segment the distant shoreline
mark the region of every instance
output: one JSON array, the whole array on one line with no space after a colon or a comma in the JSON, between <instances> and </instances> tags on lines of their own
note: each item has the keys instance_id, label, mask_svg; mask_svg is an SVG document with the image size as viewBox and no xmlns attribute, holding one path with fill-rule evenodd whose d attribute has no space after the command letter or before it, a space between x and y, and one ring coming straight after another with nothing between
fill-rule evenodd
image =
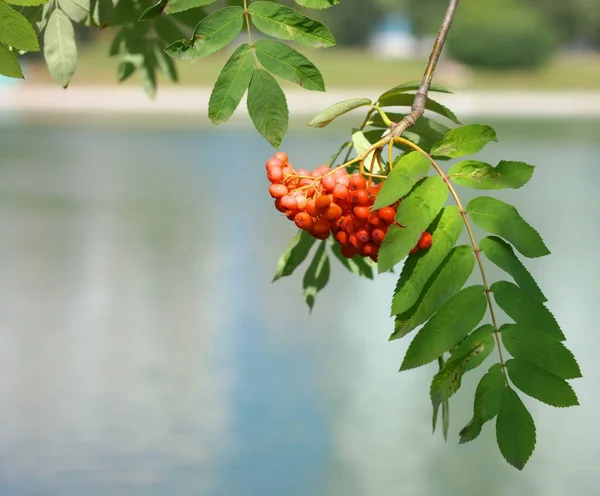
<instances>
[{"instance_id":1,"label":"distant shoreline","mask_svg":"<svg viewBox=\"0 0 600 496\"><path fill-rule=\"evenodd\" d=\"M142 115L187 116L201 115L205 117L211 88L205 87L159 88L156 100L150 100L140 87L74 86L65 90L55 85L24 85L0 88L0 113L37 114L58 115L62 114L113 115ZM522 118L600 117L600 91L466 91L456 94L434 94L434 99L452 109L459 117L467 118L480 116ZM313 116L328 106L339 101L360 96L375 98L385 90L371 88L367 89L332 89L325 93L296 90L285 91L291 116ZM248 118L244 99L236 112L236 118Z\"/></svg>"}]
</instances>

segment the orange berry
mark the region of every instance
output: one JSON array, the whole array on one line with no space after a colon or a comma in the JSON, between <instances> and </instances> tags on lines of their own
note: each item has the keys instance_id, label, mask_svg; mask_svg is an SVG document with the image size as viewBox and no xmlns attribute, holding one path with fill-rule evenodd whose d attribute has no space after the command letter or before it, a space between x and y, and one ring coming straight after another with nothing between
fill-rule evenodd
<instances>
[{"instance_id":1,"label":"orange berry","mask_svg":"<svg viewBox=\"0 0 600 496\"><path fill-rule=\"evenodd\" d=\"M361 219L366 220L368 217L370 212L369 211L369 207L365 206L355 206L353 210L354 215L359 219Z\"/></svg>"},{"instance_id":2,"label":"orange berry","mask_svg":"<svg viewBox=\"0 0 600 496\"><path fill-rule=\"evenodd\" d=\"M378 213L371 212L368 217L367 219L368 223L372 225L377 227L382 225L382 223L383 223L381 219L377 214Z\"/></svg>"},{"instance_id":3,"label":"orange berry","mask_svg":"<svg viewBox=\"0 0 600 496\"><path fill-rule=\"evenodd\" d=\"M353 204L365 206L368 205L369 199L368 192L364 189L358 189L354 191L353 191L351 195L351 201Z\"/></svg>"},{"instance_id":4,"label":"orange berry","mask_svg":"<svg viewBox=\"0 0 600 496\"><path fill-rule=\"evenodd\" d=\"M274 203L277 210L281 212L285 212L286 209L281 205L281 198L277 198Z\"/></svg>"},{"instance_id":5,"label":"orange berry","mask_svg":"<svg viewBox=\"0 0 600 496\"><path fill-rule=\"evenodd\" d=\"M376 228L375 230L374 228L371 234L371 239L374 244L378 246L380 246L382 243L386 233L383 229Z\"/></svg>"},{"instance_id":6,"label":"orange berry","mask_svg":"<svg viewBox=\"0 0 600 496\"><path fill-rule=\"evenodd\" d=\"M344 231L349 234L353 232L354 232L354 227L355 223L354 218L350 215L346 215L340 219L340 228Z\"/></svg>"},{"instance_id":7,"label":"orange berry","mask_svg":"<svg viewBox=\"0 0 600 496\"><path fill-rule=\"evenodd\" d=\"M268 180L272 183L280 183L283 179L284 175L283 171L281 167L276 167L274 166L267 170L267 176Z\"/></svg>"},{"instance_id":8,"label":"orange berry","mask_svg":"<svg viewBox=\"0 0 600 496\"><path fill-rule=\"evenodd\" d=\"M296 198L288 194L288 195L283 196L281 199L281 206L288 210L297 210L298 206L298 203Z\"/></svg>"},{"instance_id":9,"label":"orange berry","mask_svg":"<svg viewBox=\"0 0 600 496\"><path fill-rule=\"evenodd\" d=\"M369 255L371 259L375 262L377 262L379 249L376 245L373 249L371 254Z\"/></svg>"},{"instance_id":10,"label":"orange berry","mask_svg":"<svg viewBox=\"0 0 600 496\"><path fill-rule=\"evenodd\" d=\"M272 197L275 198L280 198L288 194L288 189L285 185L281 184L272 184L269 188L269 192Z\"/></svg>"},{"instance_id":11,"label":"orange berry","mask_svg":"<svg viewBox=\"0 0 600 496\"><path fill-rule=\"evenodd\" d=\"M320 176L323 176L331 171L330 167L326 165L322 165L316 169L319 173Z\"/></svg>"},{"instance_id":12,"label":"orange berry","mask_svg":"<svg viewBox=\"0 0 600 496\"><path fill-rule=\"evenodd\" d=\"M305 178L301 178L303 179L300 179L299 183L298 183L300 187L309 186L313 184L313 179Z\"/></svg>"},{"instance_id":13,"label":"orange berry","mask_svg":"<svg viewBox=\"0 0 600 496\"><path fill-rule=\"evenodd\" d=\"M270 168L275 167L277 167L282 168L284 164L283 163L282 161L278 159L273 157L266 162L266 166L267 172Z\"/></svg>"},{"instance_id":14,"label":"orange berry","mask_svg":"<svg viewBox=\"0 0 600 496\"><path fill-rule=\"evenodd\" d=\"M287 153L283 152L278 152L274 154L274 158L277 159L279 159L284 164L288 162L288 157Z\"/></svg>"},{"instance_id":15,"label":"orange berry","mask_svg":"<svg viewBox=\"0 0 600 496\"><path fill-rule=\"evenodd\" d=\"M313 217L316 217L318 214L315 203L315 200L311 198L306 201L306 204L305 209L307 213Z\"/></svg>"},{"instance_id":16,"label":"orange berry","mask_svg":"<svg viewBox=\"0 0 600 496\"><path fill-rule=\"evenodd\" d=\"M361 255L366 256L371 256L377 249L377 248L374 244L370 243L367 243L362 246L361 251Z\"/></svg>"},{"instance_id":17,"label":"orange berry","mask_svg":"<svg viewBox=\"0 0 600 496\"><path fill-rule=\"evenodd\" d=\"M346 245L348 242L348 235L347 233L343 231L340 231L336 233L335 238L339 243L341 245Z\"/></svg>"},{"instance_id":18,"label":"orange berry","mask_svg":"<svg viewBox=\"0 0 600 496\"><path fill-rule=\"evenodd\" d=\"M310 176L314 178L318 178L318 177L322 176L322 175L317 167L316 169L312 170L309 174Z\"/></svg>"},{"instance_id":19,"label":"orange berry","mask_svg":"<svg viewBox=\"0 0 600 496\"><path fill-rule=\"evenodd\" d=\"M293 221L295 216L297 212L294 210L287 210L286 209L285 214L288 219Z\"/></svg>"},{"instance_id":20,"label":"orange berry","mask_svg":"<svg viewBox=\"0 0 600 496\"><path fill-rule=\"evenodd\" d=\"M419 246L417 245L412 249L410 250L410 254L414 254L418 252L419 250Z\"/></svg>"},{"instance_id":21,"label":"orange berry","mask_svg":"<svg viewBox=\"0 0 600 496\"><path fill-rule=\"evenodd\" d=\"M297 203L297 208L300 212L301 211L305 210L306 206L307 200L303 192L298 192L301 194L295 196Z\"/></svg>"},{"instance_id":22,"label":"orange berry","mask_svg":"<svg viewBox=\"0 0 600 496\"><path fill-rule=\"evenodd\" d=\"M336 180L334 176L332 175L326 175L328 176L324 176L321 182L323 188L329 192L333 191L336 185Z\"/></svg>"},{"instance_id":23,"label":"orange berry","mask_svg":"<svg viewBox=\"0 0 600 496\"><path fill-rule=\"evenodd\" d=\"M338 175L340 176L336 176L336 183L339 184L349 187L350 183L350 177L347 175Z\"/></svg>"},{"instance_id":24,"label":"orange berry","mask_svg":"<svg viewBox=\"0 0 600 496\"><path fill-rule=\"evenodd\" d=\"M366 189L366 190L368 197L368 205L373 205L378 195L379 191L377 187L372 186Z\"/></svg>"},{"instance_id":25,"label":"orange berry","mask_svg":"<svg viewBox=\"0 0 600 496\"><path fill-rule=\"evenodd\" d=\"M418 248L422 250L429 249L432 245L432 235L428 232L423 232L418 242Z\"/></svg>"},{"instance_id":26,"label":"orange berry","mask_svg":"<svg viewBox=\"0 0 600 496\"><path fill-rule=\"evenodd\" d=\"M313 226L313 221L311 217L308 213L304 212L299 212L294 216L294 221L297 227L304 230L310 230Z\"/></svg>"},{"instance_id":27,"label":"orange berry","mask_svg":"<svg viewBox=\"0 0 600 496\"><path fill-rule=\"evenodd\" d=\"M370 236L368 232L364 229L360 229L362 230L357 231L356 236L357 240L361 242L362 243L368 243L370 240Z\"/></svg>"},{"instance_id":28,"label":"orange berry","mask_svg":"<svg viewBox=\"0 0 600 496\"><path fill-rule=\"evenodd\" d=\"M364 177L360 176L359 174L355 174L350 177L350 185L351 189L366 189L367 185L367 183Z\"/></svg>"},{"instance_id":29,"label":"orange berry","mask_svg":"<svg viewBox=\"0 0 600 496\"><path fill-rule=\"evenodd\" d=\"M305 169L298 169L296 172L297 175L300 176L309 176L309 171Z\"/></svg>"},{"instance_id":30,"label":"orange berry","mask_svg":"<svg viewBox=\"0 0 600 496\"><path fill-rule=\"evenodd\" d=\"M396 214L396 211L391 207L384 207L378 211L378 215L384 222L388 223L388 224L393 222Z\"/></svg>"},{"instance_id":31,"label":"orange berry","mask_svg":"<svg viewBox=\"0 0 600 496\"><path fill-rule=\"evenodd\" d=\"M350 234L349 239L350 244L356 249L358 250L362 247L363 243L357 238L356 234L352 233L354 234Z\"/></svg>"},{"instance_id":32,"label":"orange berry","mask_svg":"<svg viewBox=\"0 0 600 496\"><path fill-rule=\"evenodd\" d=\"M315 204L317 211L321 211L323 212L328 209L331 203L331 198L327 195L320 195L315 199Z\"/></svg>"},{"instance_id":33,"label":"orange berry","mask_svg":"<svg viewBox=\"0 0 600 496\"><path fill-rule=\"evenodd\" d=\"M326 220L333 221L337 220L338 219L342 216L342 208L338 205L334 203L331 203L331 204L324 213L323 216Z\"/></svg>"},{"instance_id":34,"label":"orange berry","mask_svg":"<svg viewBox=\"0 0 600 496\"><path fill-rule=\"evenodd\" d=\"M312 230L316 238L320 235L329 235L330 229L329 223L325 220L323 219L319 219L313 223L313 227Z\"/></svg>"},{"instance_id":35,"label":"orange berry","mask_svg":"<svg viewBox=\"0 0 600 496\"><path fill-rule=\"evenodd\" d=\"M339 184L340 183L336 184L333 190L333 197L336 199L343 200L347 200L349 192L347 185Z\"/></svg>"}]
</instances>

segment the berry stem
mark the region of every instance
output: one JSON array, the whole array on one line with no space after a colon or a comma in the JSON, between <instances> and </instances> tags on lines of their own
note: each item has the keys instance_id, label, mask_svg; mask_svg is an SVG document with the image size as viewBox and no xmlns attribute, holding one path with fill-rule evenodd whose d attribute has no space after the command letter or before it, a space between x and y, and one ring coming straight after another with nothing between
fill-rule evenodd
<instances>
[{"instance_id":1,"label":"berry stem","mask_svg":"<svg viewBox=\"0 0 600 496\"><path fill-rule=\"evenodd\" d=\"M390 172L393 168L393 142L391 139L388 144L388 168Z\"/></svg>"},{"instance_id":2,"label":"berry stem","mask_svg":"<svg viewBox=\"0 0 600 496\"><path fill-rule=\"evenodd\" d=\"M466 228L480 272L492 323L499 357L499 361L506 376L507 376L500 340L500 335L490 294L490 288L481 256L471 225L467 217L467 214L457 193L444 171L436 162L431 155L417 145L406 139L401 137L393 137L393 141L409 146L427 157L436 171L446 184L459 210Z\"/></svg>"}]
</instances>

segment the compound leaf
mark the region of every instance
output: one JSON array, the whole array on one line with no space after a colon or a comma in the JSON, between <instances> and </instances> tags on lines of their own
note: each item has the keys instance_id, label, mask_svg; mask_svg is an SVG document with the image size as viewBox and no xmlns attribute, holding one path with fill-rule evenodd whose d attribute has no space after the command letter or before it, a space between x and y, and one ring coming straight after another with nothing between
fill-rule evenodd
<instances>
[{"instance_id":1,"label":"compound leaf","mask_svg":"<svg viewBox=\"0 0 600 496\"><path fill-rule=\"evenodd\" d=\"M408 81L396 86L385 92L379 97L379 101L385 100L400 94L412 91L417 91L421 85L421 81L415 80L411 81ZM430 92L449 93L453 92L441 85L437 84L432 84L429 88Z\"/></svg>"},{"instance_id":2,"label":"compound leaf","mask_svg":"<svg viewBox=\"0 0 600 496\"><path fill-rule=\"evenodd\" d=\"M494 327L490 324L486 324L474 330L464 340L452 353L447 362L449 364L458 363L463 373L478 366L490 355L494 348L494 341L493 337Z\"/></svg>"},{"instance_id":3,"label":"compound leaf","mask_svg":"<svg viewBox=\"0 0 600 496\"><path fill-rule=\"evenodd\" d=\"M307 8L318 9L325 9L338 4L342 0L294 0L299 5Z\"/></svg>"},{"instance_id":4,"label":"compound leaf","mask_svg":"<svg viewBox=\"0 0 600 496\"><path fill-rule=\"evenodd\" d=\"M524 220L513 206L491 197L481 196L470 201L467 205L466 209L475 224L493 234L500 236L510 242L520 253L529 258L534 258L544 256L550 253L538 232Z\"/></svg>"}]
</instances>

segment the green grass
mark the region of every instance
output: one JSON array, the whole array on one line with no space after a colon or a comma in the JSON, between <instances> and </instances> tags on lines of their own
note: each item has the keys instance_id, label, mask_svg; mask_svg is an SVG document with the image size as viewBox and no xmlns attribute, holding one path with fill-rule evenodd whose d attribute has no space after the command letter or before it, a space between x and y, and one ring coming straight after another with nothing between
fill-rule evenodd
<instances>
[{"instance_id":1,"label":"green grass","mask_svg":"<svg viewBox=\"0 0 600 496\"><path fill-rule=\"evenodd\" d=\"M434 77L436 82L447 85L455 90L466 89L497 89L506 90L517 89L540 90L600 90L600 53L575 56L571 55L558 55L544 67L531 71L467 71L467 75L456 78L443 63ZM390 88L403 81L420 79L426 60L402 61L375 58L366 50L351 50L335 47L321 50L301 50L322 72L327 88ZM109 38L81 49L76 73L72 85L95 84L116 84L116 68L119 60L108 56ZM231 52L222 51L207 58L178 62L180 73L180 85L212 85ZM34 67L28 78L35 82L50 82L51 78L41 62ZM124 84L137 84L136 77ZM159 78L162 85L170 84L163 78ZM290 86L284 81L283 86Z\"/></svg>"}]
</instances>

